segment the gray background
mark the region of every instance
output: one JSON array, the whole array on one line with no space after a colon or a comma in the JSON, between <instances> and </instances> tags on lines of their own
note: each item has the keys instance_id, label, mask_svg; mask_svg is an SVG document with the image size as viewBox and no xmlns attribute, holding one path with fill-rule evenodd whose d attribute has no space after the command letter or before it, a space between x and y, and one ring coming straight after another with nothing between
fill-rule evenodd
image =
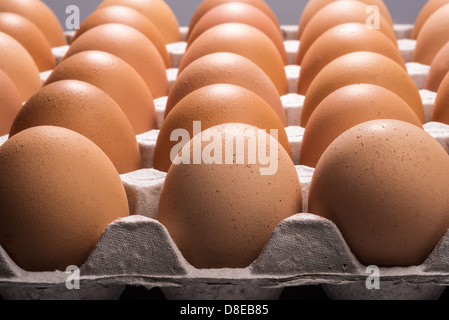
<instances>
[{"instance_id":1,"label":"gray background","mask_svg":"<svg viewBox=\"0 0 449 320\"><path fill-rule=\"evenodd\" d=\"M413 24L419 12L428 0L384 0L395 22L399 24ZM301 15L302 11L308 0L266 0L265 2L271 7L277 16L281 24L297 24ZM76 5L80 8L81 20L88 16L98 5L103 0L43 0L56 13L64 27L67 15L65 12L66 7L70 5ZM177 17L181 26L187 26L193 13L202 0L166 0Z\"/></svg>"}]
</instances>

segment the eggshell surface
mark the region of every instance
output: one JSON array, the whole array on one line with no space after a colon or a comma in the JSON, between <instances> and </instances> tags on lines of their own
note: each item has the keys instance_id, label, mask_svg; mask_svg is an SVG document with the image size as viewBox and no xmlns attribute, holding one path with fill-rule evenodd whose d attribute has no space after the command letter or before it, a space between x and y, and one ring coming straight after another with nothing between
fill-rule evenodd
<instances>
[{"instance_id":1,"label":"eggshell surface","mask_svg":"<svg viewBox=\"0 0 449 320\"><path fill-rule=\"evenodd\" d=\"M6 73L5 73L0 69L0 130L0 136L9 134L10 129L15 118L22 107L22 102L20 94L13 82Z\"/></svg>"},{"instance_id":2,"label":"eggshell surface","mask_svg":"<svg viewBox=\"0 0 449 320\"><path fill-rule=\"evenodd\" d=\"M446 74L438 90L433 110L432 117L432 121L449 124L449 74Z\"/></svg>"}]
</instances>

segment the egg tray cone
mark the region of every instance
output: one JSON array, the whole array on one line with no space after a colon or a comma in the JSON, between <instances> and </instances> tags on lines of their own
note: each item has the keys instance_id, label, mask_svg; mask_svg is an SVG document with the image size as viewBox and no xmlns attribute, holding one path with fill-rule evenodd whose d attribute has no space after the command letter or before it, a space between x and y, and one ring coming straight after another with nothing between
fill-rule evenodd
<instances>
[{"instance_id":1,"label":"egg tray cone","mask_svg":"<svg viewBox=\"0 0 449 320\"><path fill-rule=\"evenodd\" d=\"M196 269L185 260L164 226L157 221L157 206L166 174L152 168L154 149L158 134L158 129L137 136L142 156L142 169L121 176L128 198L131 216L114 222L108 226L91 255L79 270L79 289L67 289L72 274L64 271L46 272L27 272L17 266L0 246L0 296L7 300L27 299L40 300L63 299L119 299L127 286L140 286L149 289L160 287L167 299L196 300L274 300L279 298L284 288L320 284L330 299L438 299L449 284L449 231L441 240L432 253L422 265L406 268L380 268L380 289L368 290L366 285L371 273L356 259L333 222L308 213L297 214L285 220L276 228L261 254L249 267L240 269ZM298 126L304 97L295 93L300 71L300 66L288 65L286 69L291 93L282 98L288 121L286 129L293 152L292 156L302 187L304 203L303 212L307 212L307 201L309 188L314 169L299 165L300 150L304 129ZM436 94L423 89L430 67L409 62L416 44L410 37L413 25L396 25L395 29L399 44L409 72L420 90L426 112L427 123L423 127L449 152L449 126L429 121ZM294 61L300 43L296 40L297 26L282 26L290 62ZM185 42L168 45L173 65L177 66L185 50ZM154 100L161 125L167 97ZM60 61L69 47L53 48L56 58ZM176 78L177 68L166 70L172 84ZM41 74L43 82L52 70ZM9 138L3 135L0 139L0 146ZM185 27L180 29L185 38L187 31ZM68 31L67 36L69 40L73 33Z\"/></svg>"}]
</instances>

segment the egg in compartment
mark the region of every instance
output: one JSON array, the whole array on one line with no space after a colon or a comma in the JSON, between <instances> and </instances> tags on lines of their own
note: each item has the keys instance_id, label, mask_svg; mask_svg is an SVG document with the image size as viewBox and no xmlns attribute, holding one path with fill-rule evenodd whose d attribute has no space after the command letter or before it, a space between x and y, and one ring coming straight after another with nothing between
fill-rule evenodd
<instances>
[{"instance_id":1,"label":"egg in compartment","mask_svg":"<svg viewBox=\"0 0 449 320\"><path fill-rule=\"evenodd\" d=\"M411 38L415 40L416 40L423 26L431 15L436 11L443 6L447 4L449 4L449 0L428 0L422 8L419 13L418 16L415 21L413 29Z\"/></svg>"},{"instance_id":2,"label":"egg in compartment","mask_svg":"<svg viewBox=\"0 0 449 320\"><path fill-rule=\"evenodd\" d=\"M447 124L449 124L449 72L443 79L438 89L432 115L432 121Z\"/></svg>"},{"instance_id":3,"label":"egg in compartment","mask_svg":"<svg viewBox=\"0 0 449 320\"><path fill-rule=\"evenodd\" d=\"M435 92L437 92L444 78L449 71L449 41L438 51L437 55L433 59L429 71L426 82L426 89Z\"/></svg>"},{"instance_id":4,"label":"egg in compartment","mask_svg":"<svg viewBox=\"0 0 449 320\"><path fill-rule=\"evenodd\" d=\"M15 118L22 107L22 99L20 94L18 90L13 82L7 74L0 69L0 130L0 137L8 134Z\"/></svg>"},{"instance_id":5,"label":"egg in compartment","mask_svg":"<svg viewBox=\"0 0 449 320\"><path fill-rule=\"evenodd\" d=\"M220 268L245 268L255 261L268 241L274 229L285 219L302 211L302 190L296 169L289 155L278 141L265 131L253 126L236 123L227 123L210 128L193 137L182 149L175 159L175 164L170 167L163 186L159 203L158 219L166 228L184 257L193 267L201 269ZM199 156L203 158L196 164L188 164L188 158L193 159Z\"/></svg>"},{"instance_id":6,"label":"egg in compartment","mask_svg":"<svg viewBox=\"0 0 449 320\"><path fill-rule=\"evenodd\" d=\"M65 271L68 266L75 265L81 267L88 258L108 224L129 215L126 193L116 168L100 148L84 136L68 129L50 126L39 126L24 130L8 139L0 148L0 243L2 247L19 267L27 271Z\"/></svg>"},{"instance_id":7,"label":"egg in compartment","mask_svg":"<svg viewBox=\"0 0 449 320\"><path fill-rule=\"evenodd\" d=\"M381 267L408 267L422 264L432 252L449 227L449 196L447 186L449 182L449 158L447 153L433 137L417 126L403 121L382 119L362 123L346 131L331 143L318 162L311 182L309 196L308 211L333 221L341 232L349 247L363 265L375 265Z\"/></svg>"}]
</instances>

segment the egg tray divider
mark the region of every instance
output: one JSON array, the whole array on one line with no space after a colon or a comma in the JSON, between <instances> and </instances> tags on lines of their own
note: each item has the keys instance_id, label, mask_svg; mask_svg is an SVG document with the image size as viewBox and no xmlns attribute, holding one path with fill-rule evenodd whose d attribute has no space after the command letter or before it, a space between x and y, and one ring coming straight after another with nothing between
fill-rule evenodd
<instances>
[{"instance_id":1,"label":"egg tray divider","mask_svg":"<svg viewBox=\"0 0 449 320\"><path fill-rule=\"evenodd\" d=\"M142 165L144 169L121 176L128 198L131 216L114 222L108 226L89 258L80 269L80 290L70 290L65 287L70 275L64 271L46 272L27 272L17 266L0 246L0 295L5 299L118 299L127 286L141 286L147 288L160 288L168 299L240 299L251 300L278 299L285 287L313 285L321 285L331 299L438 299L449 283L449 230L423 265L405 268L380 268L381 290L368 290L365 285L370 274L352 253L335 224L312 214L301 213L284 220L273 232L269 241L257 260L245 269L196 269L185 260L164 226L157 221L157 206L166 174L152 168L154 148L159 130L153 131L137 136L142 156ZM308 192L314 169L299 165L299 152L304 129L297 126L305 97L295 94L301 68L293 64L300 43L296 40L297 26L282 26L290 64L285 67L291 93L281 98L289 121L286 129L293 152L292 156L301 182L304 201L304 212L307 212ZM410 62L417 41L409 40L413 25L396 25L395 29L399 47L406 62L408 70L420 90L428 121L435 99L436 93L424 90L425 81L430 67ZM449 126L438 123L428 122L423 126L449 153ZM177 66L185 50L185 42L167 45L173 66ZM155 104L161 126L167 98L155 99ZM59 64L69 46L52 49ZM176 80L177 68L166 70L171 85ZM44 82L51 71L41 73L41 77ZM181 26L181 34L186 38L187 28ZM8 139L6 135L0 138L0 145ZM68 41L73 36L73 32L67 32Z\"/></svg>"}]
</instances>

